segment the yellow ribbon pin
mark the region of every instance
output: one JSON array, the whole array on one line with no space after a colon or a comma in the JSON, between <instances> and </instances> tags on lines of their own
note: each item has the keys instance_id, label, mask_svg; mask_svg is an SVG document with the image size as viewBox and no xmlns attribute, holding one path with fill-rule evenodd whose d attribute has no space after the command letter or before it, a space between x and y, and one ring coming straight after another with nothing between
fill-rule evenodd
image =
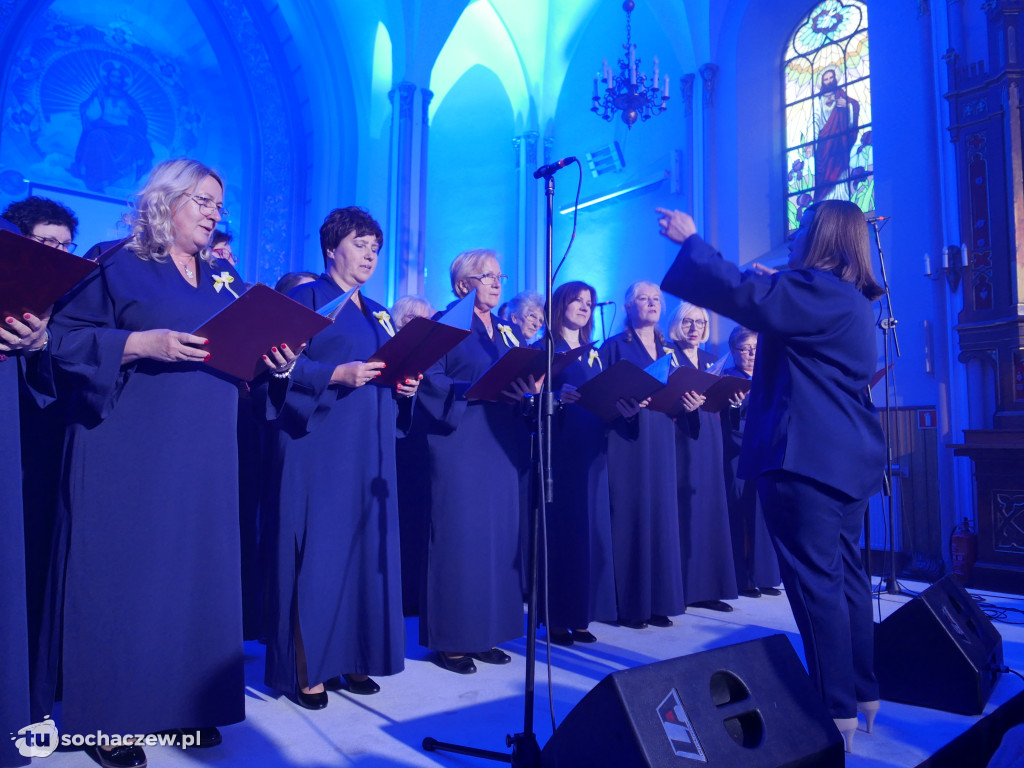
<instances>
[{"instance_id":1,"label":"yellow ribbon pin","mask_svg":"<svg viewBox=\"0 0 1024 768\"><path fill-rule=\"evenodd\" d=\"M229 272L225 271L217 275L213 275L213 279L216 293L219 293L222 288L226 289L229 293L237 299L240 296L231 288L230 283L234 282L234 278Z\"/></svg>"},{"instance_id":2,"label":"yellow ribbon pin","mask_svg":"<svg viewBox=\"0 0 1024 768\"><path fill-rule=\"evenodd\" d=\"M385 310L372 313L374 317L391 337L395 336L395 330L392 324L390 314Z\"/></svg>"},{"instance_id":3,"label":"yellow ribbon pin","mask_svg":"<svg viewBox=\"0 0 1024 768\"><path fill-rule=\"evenodd\" d=\"M675 349L671 347L663 346L663 352L671 355L672 363L673 367L679 367L679 364Z\"/></svg>"},{"instance_id":4,"label":"yellow ribbon pin","mask_svg":"<svg viewBox=\"0 0 1024 768\"><path fill-rule=\"evenodd\" d=\"M520 346L519 341L509 325L499 323L498 326L499 331L504 339L507 346L511 347L515 346L516 347Z\"/></svg>"},{"instance_id":5,"label":"yellow ribbon pin","mask_svg":"<svg viewBox=\"0 0 1024 768\"><path fill-rule=\"evenodd\" d=\"M589 353L588 360L588 366L593 367L595 361L597 362L599 369L603 369L603 365L601 362L600 356L598 350L592 348Z\"/></svg>"}]
</instances>

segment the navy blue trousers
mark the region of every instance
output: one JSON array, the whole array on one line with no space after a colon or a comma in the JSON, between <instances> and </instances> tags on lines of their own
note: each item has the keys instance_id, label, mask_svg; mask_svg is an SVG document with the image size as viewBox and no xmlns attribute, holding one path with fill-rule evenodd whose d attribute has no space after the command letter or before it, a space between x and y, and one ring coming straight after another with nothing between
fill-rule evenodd
<instances>
[{"instance_id":1,"label":"navy blue trousers","mask_svg":"<svg viewBox=\"0 0 1024 768\"><path fill-rule=\"evenodd\" d=\"M757 478L757 489L778 556L784 585L803 642L808 672L833 718L856 717L856 701L878 700L878 687L873 668L873 626L869 578L863 569L859 545L868 499L853 499L837 490L806 477L783 471L773 471Z\"/></svg>"}]
</instances>

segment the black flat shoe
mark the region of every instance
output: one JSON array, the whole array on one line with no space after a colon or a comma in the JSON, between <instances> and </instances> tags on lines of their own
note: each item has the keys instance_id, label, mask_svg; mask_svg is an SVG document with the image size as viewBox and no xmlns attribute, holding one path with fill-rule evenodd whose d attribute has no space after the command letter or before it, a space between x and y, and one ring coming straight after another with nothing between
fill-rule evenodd
<instances>
[{"instance_id":1,"label":"black flat shoe","mask_svg":"<svg viewBox=\"0 0 1024 768\"><path fill-rule=\"evenodd\" d=\"M549 641L553 644L564 646L572 646L574 643L574 636L566 629L557 629L549 628L547 634Z\"/></svg>"},{"instance_id":2,"label":"black flat shoe","mask_svg":"<svg viewBox=\"0 0 1024 768\"><path fill-rule=\"evenodd\" d=\"M95 748L96 757L100 765L106 768L144 768L149 764L142 748L134 745L119 745L108 751L99 747Z\"/></svg>"},{"instance_id":3,"label":"black flat shoe","mask_svg":"<svg viewBox=\"0 0 1024 768\"><path fill-rule=\"evenodd\" d=\"M477 671L473 658L469 655L464 655L454 658L440 651L437 655L437 663L443 668L458 674L471 674Z\"/></svg>"},{"instance_id":4,"label":"black flat shoe","mask_svg":"<svg viewBox=\"0 0 1024 768\"><path fill-rule=\"evenodd\" d=\"M721 612L731 612L734 610L732 606L721 600L711 600L707 601L702 601L690 604L693 607L701 608Z\"/></svg>"},{"instance_id":5,"label":"black flat shoe","mask_svg":"<svg viewBox=\"0 0 1024 768\"><path fill-rule=\"evenodd\" d=\"M637 630L646 628L649 624L647 622L642 620L638 621L628 621L620 619L618 623L622 626L628 628Z\"/></svg>"},{"instance_id":6,"label":"black flat shoe","mask_svg":"<svg viewBox=\"0 0 1024 768\"><path fill-rule=\"evenodd\" d=\"M503 665L511 662L511 657L503 651L497 648L492 648L486 651L472 653L469 655L481 662L490 664Z\"/></svg>"},{"instance_id":7,"label":"black flat shoe","mask_svg":"<svg viewBox=\"0 0 1024 768\"><path fill-rule=\"evenodd\" d=\"M673 626L673 622L669 617L662 615L652 615L648 620L649 625L657 627L669 627Z\"/></svg>"},{"instance_id":8,"label":"black flat shoe","mask_svg":"<svg viewBox=\"0 0 1024 768\"><path fill-rule=\"evenodd\" d=\"M749 598L761 598L762 592L759 588L755 587L754 588L748 589L739 590L739 595Z\"/></svg>"},{"instance_id":9,"label":"black flat shoe","mask_svg":"<svg viewBox=\"0 0 1024 768\"><path fill-rule=\"evenodd\" d=\"M597 638L592 633L587 630L572 630L572 638L575 642L588 644L597 642Z\"/></svg>"},{"instance_id":10,"label":"black flat shoe","mask_svg":"<svg viewBox=\"0 0 1024 768\"><path fill-rule=\"evenodd\" d=\"M309 710L321 710L327 707L328 703L328 697L326 691L318 693L305 693L300 690L295 693L295 700L298 705Z\"/></svg>"},{"instance_id":11,"label":"black flat shoe","mask_svg":"<svg viewBox=\"0 0 1024 768\"><path fill-rule=\"evenodd\" d=\"M763 594L771 596L781 596L782 592L778 588L772 587L761 587L759 591Z\"/></svg>"},{"instance_id":12,"label":"black flat shoe","mask_svg":"<svg viewBox=\"0 0 1024 768\"><path fill-rule=\"evenodd\" d=\"M372 678L368 677L362 680L354 680L349 674L344 674L343 677L345 684L345 689L354 694L361 695L371 695L380 692L380 686Z\"/></svg>"}]
</instances>

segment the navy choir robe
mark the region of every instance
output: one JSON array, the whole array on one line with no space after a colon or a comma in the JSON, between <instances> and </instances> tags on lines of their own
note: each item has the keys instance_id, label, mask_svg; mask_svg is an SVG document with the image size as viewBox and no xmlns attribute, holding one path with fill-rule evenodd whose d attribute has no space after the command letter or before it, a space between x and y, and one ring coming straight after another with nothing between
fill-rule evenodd
<instances>
[{"instance_id":1,"label":"navy choir robe","mask_svg":"<svg viewBox=\"0 0 1024 768\"><path fill-rule=\"evenodd\" d=\"M730 526L733 542L733 554L738 589L747 590L759 587L775 587L781 580L777 557L764 518L764 514L757 496L755 484L738 476L737 468L742 442L742 435L747 416L748 405L746 398L740 408L726 407L720 412L722 429L726 491L729 508ZM748 379L752 378L737 368L727 368L722 374Z\"/></svg>"},{"instance_id":2,"label":"navy choir robe","mask_svg":"<svg viewBox=\"0 0 1024 768\"><path fill-rule=\"evenodd\" d=\"M578 404L569 403L561 406L554 414L552 432L552 471L554 487L554 504L547 509L548 603L548 618L554 627L585 629L590 621L614 621L617 615L615 593L609 489L606 426L601 419ZM579 387L602 371L602 361L594 349L567 366L552 382L552 391L557 395L566 383ZM555 352L569 352L570 346L563 340L555 344Z\"/></svg>"},{"instance_id":3,"label":"navy choir robe","mask_svg":"<svg viewBox=\"0 0 1024 768\"><path fill-rule=\"evenodd\" d=\"M121 359L128 334L152 329L193 330L234 299L228 290L215 291L214 275L226 270L240 286L242 282L230 267L199 262L198 288L186 283L171 260L145 260L120 247L58 306L51 322L53 359L70 390L68 438L58 531L61 549L54 566L59 569L66 553L65 583L56 582L54 600L63 600L63 732L147 733L171 728L227 725L244 719L244 688L240 604L236 420L239 385L202 363L167 363L146 359L123 365Z\"/></svg>"},{"instance_id":4,"label":"navy choir robe","mask_svg":"<svg viewBox=\"0 0 1024 768\"><path fill-rule=\"evenodd\" d=\"M0 353L0 423L5 424L5 437L0 443L0 459L10 475L20 481L0 484L0 525L5 532L0 539L0 560L5 564L0 570L0 648L6 649L0 656L0 728L4 734L12 735L29 723L28 642L26 619L25 554L23 537L20 439L18 395L19 385L19 357ZM20 755L13 739L4 738L0 750L0 767L28 765L29 759ZM17 232L16 228L4 219L0 219L0 228Z\"/></svg>"},{"instance_id":5,"label":"navy choir robe","mask_svg":"<svg viewBox=\"0 0 1024 768\"><path fill-rule=\"evenodd\" d=\"M26 552L30 553L29 559L40 556L45 564L48 557L48 541L35 540L30 532L23 529L21 469L21 436L18 400L30 399L35 408L52 402L53 390L48 353L29 352L10 355L0 353L0 424L4 424L4 438L0 443L0 465L7 468L12 481L0 484L0 524L4 533L0 538L0 637L0 725L5 736L0 743L0 767L27 765L30 760L19 753L18 731L31 723L29 689L30 643L34 645L37 629L27 623L26 568Z\"/></svg>"},{"instance_id":6,"label":"navy choir robe","mask_svg":"<svg viewBox=\"0 0 1024 768\"><path fill-rule=\"evenodd\" d=\"M474 313L470 335L426 372L417 397L414 429L425 435L430 488L423 496L428 509L426 571L420 603L420 643L429 648L450 653L480 652L524 634L524 622L520 559L519 438L523 425L513 404L464 399L463 394L512 344L511 333L500 330L498 317L491 315L494 338L489 337L482 320Z\"/></svg>"},{"instance_id":7,"label":"navy choir robe","mask_svg":"<svg viewBox=\"0 0 1024 768\"><path fill-rule=\"evenodd\" d=\"M682 563L686 603L737 598L737 591L724 476L722 434L719 416L699 409L692 412L679 414L676 418L676 453ZM676 357L679 365L705 370L717 360L711 353L697 349L698 365L694 365L677 343Z\"/></svg>"},{"instance_id":8,"label":"navy choir robe","mask_svg":"<svg viewBox=\"0 0 1024 768\"><path fill-rule=\"evenodd\" d=\"M643 408L634 419L617 419L608 434L608 458L614 569L619 619L628 622L646 621L653 615L675 615L683 613L685 608L679 540L679 523L676 482L675 427L670 416ZM625 358L644 369L654 362L639 339L623 333L608 339L600 350L605 367Z\"/></svg>"},{"instance_id":9,"label":"navy choir robe","mask_svg":"<svg viewBox=\"0 0 1024 768\"><path fill-rule=\"evenodd\" d=\"M402 614L395 447L398 409L392 390L371 383L355 388L329 383L336 365L369 358L391 336L385 326L391 320L382 306L362 296L363 309L349 299L330 326L312 339L288 378L269 382L272 456L268 463L269 486L265 518L270 576L266 684L289 694L297 689L295 620L300 627L310 687L343 673L392 675L404 668L404 627ZM343 293L328 275L295 288L289 296L315 310Z\"/></svg>"}]
</instances>

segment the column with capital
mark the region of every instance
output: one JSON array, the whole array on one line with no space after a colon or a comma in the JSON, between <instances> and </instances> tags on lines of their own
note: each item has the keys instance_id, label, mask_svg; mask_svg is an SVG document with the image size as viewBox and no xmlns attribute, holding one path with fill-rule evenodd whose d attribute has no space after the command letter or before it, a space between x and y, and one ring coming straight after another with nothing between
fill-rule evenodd
<instances>
[{"instance_id":1,"label":"column with capital","mask_svg":"<svg viewBox=\"0 0 1024 768\"><path fill-rule=\"evenodd\" d=\"M404 294L424 294L425 278L426 181L428 149L428 109L433 93L410 82L400 82L388 93L392 106L392 118L390 139L387 230L385 240L388 268L388 304Z\"/></svg>"},{"instance_id":2,"label":"column with capital","mask_svg":"<svg viewBox=\"0 0 1024 768\"><path fill-rule=\"evenodd\" d=\"M513 284L506 293L506 299L524 289L539 290L538 281L543 257L542 244L544 217L542 209L543 183L533 178L534 170L550 161L553 139L545 138L542 143L538 131L528 131L513 139L513 163L517 193L516 218L516 250L513 260L508 257L506 271L513 277Z\"/></svg>"},{"instance_id":3,"label":"column with capital","mask_svg":"<svg viewBox=\"0 0 1024 768\"><path fill-rule=\"evenodd\" d=\"M716 200L715 179L716 175L712 169L713 160L716 156L715 146L714 95L719 67L712 63L706 63L699 68L699 74L702 80L703 87L701 131L701 183L698 187L701 192L701 199L695 202L695 209L701 211L699 220L703 227L702 231L714 241L713 225L715 221L714 209Z\"/></svg>"}]
</instances>

